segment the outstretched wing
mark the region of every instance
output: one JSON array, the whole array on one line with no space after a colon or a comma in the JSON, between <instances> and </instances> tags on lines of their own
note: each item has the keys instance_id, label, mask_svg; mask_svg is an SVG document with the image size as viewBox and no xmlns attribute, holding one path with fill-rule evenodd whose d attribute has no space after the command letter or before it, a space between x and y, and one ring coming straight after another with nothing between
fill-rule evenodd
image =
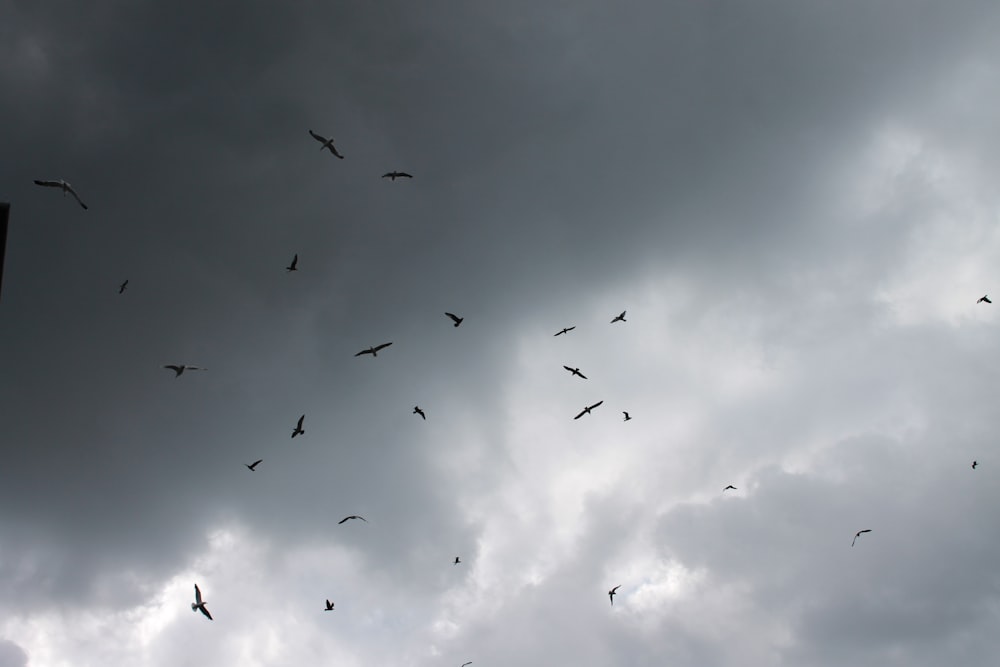
<instances>
[{"instance_id":1,"label":"outstretched wing","mask_svg":"<svg viewBox=\"0 0 1000 667\"><path fill-rule=\"evenodd\" d=\"M67 186L67 190L76 200L84 210L88 210L88 206L80 199L78 195L72 187Z\"/></svg>"},{"instance_id":2,"label":"outstretched wing","mask_svg":"<svg viewBox=\"0 0 1000 667\"><path fill-rule=\"evenodd\" d=\"M457 316L449 312L445 312L445 315L457 323L462 319Z\"/></svg>"},{"instance_id":3,"label":"outstretched wing","mask_svg":"<svg viewBox=\"0 0 1000 667\"><path fill-rule=\"evenodd\" d=\"M204 605L202 605L198 607L203 614L210 620L214 620L213 619L210 613Z\"/></svg>"},{"instance_id":4,"label":"outstretched wing","mask_svg":"<svg viewBox=\"0 0 1000 667\"><path fill-rule=\"evenodd\" d=\"M338 526L340 524L342 524L351 519L355 517L348 516L338 522Z\"/></svg>"},{"instance_id":5,"label":"outstretched wing","mask_svg":"<svg viewBox=\"0 0 1000 667\"><path fill-rule=\"evenodd\" d=\"M582 411L574 417L574 420L581 418L585 413L586 415L587 410L584 410Z\"/></svg>"},{"instance_id":6,"label":"outstretched wing","mask_svg":"<svg viewBox=\"0 0 1000 667\"><path fill-rule=\"evenodd\" d=\"M593 409L603 404L603 400L589 406L589 409Z\"/></svg>"},{"instance_id":7,"label":"outstretched wing","mask_svg":"<svg viewBox=\"0 0 1000 667\"><path fill-rule=\"evenodd\" d=\"M328 140L324 137L316 133L310 129L309 134L316 140L324 144L326 144Z\"/></svg>"},{"instance_id":8,"label":"outstretched wing","mask_svg":"<svg viewBox=\"0 0 1000 667\"><path fill-rule=\"evenodd\" d=\"M37 179L33 181L37 185L49 187L57 187L62 188L62 182L53 180L37 180Z\"/></svg>"},{"instance_id":9,"label":"outstretched wing","mask_svg":"<svg viewBox=\"0 0 1000 667\"><path fill-rule=\"evenodd\" d=\"M182 367L177 365L164 365L163 368L170 369L174 371L177 375L180 375L182 371Z\"/></svg>"},{"instance_id":10,"label":"outstretched wing","mask_svg":"<svg viewBox=\"0 0 1000 667\"><path fill-rule=\"evenodd\" d=\"M379 351L393 344L392 342L387 342L374 347L373 349L375 353L376 352Z\"/></svg>"},{"instance_id":11,"label":"outstretched wing","mask_svg":"<svg viewBox=\"0 0 1000 667\"><path fill-rule=\"evenodd\" d=\"M374 354L373 350L371 348L364 350L363 350L355 354L354 356L360 356L366 354Z\"/></svg>"},{"instance_id":12,"label":"outstretched wing","mask_svg":"<svg viewBox=\"0 0 1000 667\"><path fill-rule=\"evenodd\" d=\"M203 601L201 593L199 588L197 584L194 585L196 604L201 605Z\"/></svg>"}]
</instances>

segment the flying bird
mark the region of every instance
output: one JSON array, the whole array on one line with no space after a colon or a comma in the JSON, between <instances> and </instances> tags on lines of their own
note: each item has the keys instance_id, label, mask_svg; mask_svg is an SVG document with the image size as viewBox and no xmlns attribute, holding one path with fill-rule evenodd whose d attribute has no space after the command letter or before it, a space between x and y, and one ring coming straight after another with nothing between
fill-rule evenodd
<instances>
[{"instance_id":1,"label":"flying bird","mask_svg":"<svg viewBox=\"0 0 1000 667\"><path fill-rule=\"evenodd\" d=\"M470 661L462 664L461 667L467 667L465 666L470 665L473 663Z\"/></svg>"},{"instance_id":2,"label":"flying bird","mask_svg":"<svg viewBox=\"0 0 1000 667\"><path fill-rule=\"evenodd\" d=\"M365 354L370 354L374 357L377 357L377 352L393 344L389 342L372 347L370 347L355 354L355 357L361 356Z\"/></svg>"},{"instance_id":3,"label":"flying bird","mask_svg":"<svg viewBox=\"0 0 1000 667\"><path fill-rule=\"evenodd\" d=\"M857 532L855 535L851 546L853 547L857 539L861 534L871 532L873 531L870 529L865 529Z\"/></svg>"},{"instance_id":4,"label":"flying bird","mask_svg":"<svg viewBox=\"0 0 1000 667\"><path fill-rule=\"evenodd\" d=\"M454 561L453 564L460 564L461 562L459 557L457 556L456 556Z\"/></svg>"},{"instance_id":5,"label":"flying bird","mask_svg":"<svg viewBox=\"0 0 1000 667\"><path fill-rule=\"evenodd\" d=\"M619 321L626 322L625 317L626 311L623 310L621 313L612 320L611 319L611 323L614 323Z\"/></svg>"},{"instance_id":6,"label":"flying bird","mask_svg":"<svg viewBox=\"0 0 1000 667\"><path fill-rule=\"evenodd\" d=\"M564 369L571 372L572 375L581 377L583 379L587 379L585 375L580 372L579 368L573 368L563 365Z\"/></svg>"},{"instance_id":7,"label":"flying bird","mask_svg":"<svg viewBox=\"0 0 1000 667\"><path fill-rule=\"evenodd\" d=\"M295 436L300 435L305 433L302 427L305 415L304 414L298 419L297 424L292 433L291 438L297 437Z\"/></svg>"},{"instance_id":8,"label":"flying bird","mask_svg":"<svg viewBox=\"0 0 1000 667\"><path fill-rule=\"evenodd\" d=\"M616 592L621 586L620 584L612 589L608 592L611 603L612 607L613 605L613 599Z\"/></svg>"},{"instance_id":9,"label":"flying bird","mask_svg":"<svg viewBox=\"0 0 1000 667\"><path fill-rule=\"evenodd\" d=\"M572 327L564 328L560 331L553 335L557 336L565 334L575 329L577 327L573 326Z\"/></svg>"},{"instance_id":10,"label":"flying bird","mask_svg":"<svg viewBox=\"0 0 1000 667\"><path fill-rule=\"evenodd\" d=\"M390 178L393 182L397 178L408 178L412 179L414 177L410 174L405 172L393 171L387 173L382 176L382 178Z\"/></svg>"},{"instance_id":11,"label":"flying bird","mask_svg":"<svg viewBox=\"0 0 1000 667\"><path fill-rule=\"evenodd\" d=\"M65 197L66 192L73 195L73 196L83 209L88 209L87 205L83 202L70 184L64 180L39 180L35 179L34 183L40 186L61 188Z\"/></svg>"},{"instance_id":12,"label":"flying bird","mask_svg":"<svg viewBox=\"0 0 1000 667\"><path fill-rule=\"evenodd\" d=\"M419 406L415 406L413 410L413 414L417 414L421 416L424 420L426 420L426 416L424 412Z\"/></svg>"},{"instance_id":13,"label":"flying bird","mask_svg":"<svg viewBox=\"0 0 1000 667\"><path fill-rule=\"evenodd\" d=\"M627 411L623 411L624 418L623 421L628 421L632 419Z\"/></svg>"},{"instance_id":14,"label":"flying bird","mask_svg":"<svg viewBox=\"0 0 1000 667\"><path fill-rule=\"evenodd\" d=\"M978 463L975 459L972 463L971 467L974 471L975 470L978 464Z\"/></svg>"},{"instance_id":15,"label":"flying bird","mask_svg":"<svg viewBox=\"0 0 1000 667\"><path fill-rule=\"evenodd\" d=\"M322 144L320 148L321 152L325 148L330 150L332 154L341 159L345 158L337 150L334 145L334 141L332 138L328 139L314 132L310 128L309 132L312 137Z\"/></svg>"},{"instance_id":16,"label":"flying bird","mask_svg":"<svg viewBox=\"0 0 1000 667\"><path fill-rule=\"evenodd\" d=\"M203 599L199 588L197 584L195 584L195 602L191 604L192 611L201 611L209 620L213 620L211 615L206 607L206 603Z\"/></svg>"},{"instance_id":17,"label":"flying bird","mask_svg":"<svg viewBox=\"0 0 1000 667\"><path fill-rule=\"evenodd\" d=\"M262 462L262 458L250 464L244 464L249 470L254 471L257 465Z\"/></svg>"},{"instance_id":18,"label":"flying bird","mask_svg":"<svg viewBox=\"0 0 1000 667\"><path fill-rule=\"evenodd\" d=\"M984 295L984 296L980 298L977 300L977 304L983 302L987 302L985 303L991 304L992 302L988 297L988 295Z\"/></svg>"},{"instance_id":19,"label":"flying bird","mask_svg":"<svg viewBox=\"0 0 1000 667\"><path fill-rule=\"evenodd\" d=\"M329 611L334 610L334 603L333 603L328 599L326 599L326 606L324 610L325 611Z\"/></svg>"},{"instance_id":20,"label":"flying bird","mask_svg":"<svg viewBox=\"0 0 1000 667\"><path fill-rule=\"evenodd\" d=\"M285 268L287 272L297 271L297 267L298 257L297 252L293 257L293 259L288 267Z\"/></svg>"},{"instance_id":21,"label":"flying bird","mask_svg":"<svg viewBox=\"0 0 1000 667\"><path fill-rule=\"evenodd\" d=\"M130 281L126 279L120 286L119 288L119 292L117 293L121 294L125 291L127 286L129 282Z\"/></svg>"},{"instance_id":22,"label":"flying bird","mask_svg":"<svg viewBox=\"0 0 1000 667\"><path fill-rule=\"evenodd\" d=\"M585 414L590 414L591 410L599 406L603 403L603 400L588 407L585 407L579 414L574 417L574 420L581 418Z\"/></svg>"},{"instance_id":23,"label":"flying bird","mask_svg":"<svg viewBox=\"0 0 1000 667\"><path fill-rule=\"evenodd\" d=\"M737 490L737 488L736 487L732 485L727 485L723 490L724 492L731 489L732 490Z\"/></svg>"},{"instance_id":24,"label":"flying bird","mask_svg":"<svg viewBox=\"0 0 1000 667\"><path fill-rule=\"evenodd\" d=\"M368 522L363 517L355 515L350 515L338 522L338 525L346 522L349 520L359 519L363 521Z\"/></svg>"},{"instance_id":25,"label":"flying bird","mask_svg":"<svg viewBox=\"0 0 1000 667\"><path fill-rule=\"evenodd\" d=\"M171 369L176 373L175 378L180 376L182 374L187 370L208 370L201 367L186 365L181 365L164 365L163 368Z\"/></svg>"},{"instance_id":26,"label":"flying bird","mask_svg":"<svg viewBox=\"0 0 1000 667\"><path fill-rule=\"evenodd\" d=\"M459 317L451 313L447 312L444 314L449 317L454 323L454 327L458 327L464 320L464 318Z\"/></svg>"}]
</instances>

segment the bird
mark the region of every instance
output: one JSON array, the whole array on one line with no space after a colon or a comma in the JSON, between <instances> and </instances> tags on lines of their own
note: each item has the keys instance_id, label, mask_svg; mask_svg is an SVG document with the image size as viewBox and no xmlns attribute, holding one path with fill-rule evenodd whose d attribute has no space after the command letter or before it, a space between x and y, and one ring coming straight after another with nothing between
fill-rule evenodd
<instances>
[{"instance_id":1,"label":"bird","mask_svg":"<svg viewBox=\"0 0 1000 667\"><path fill-rule=\"evenodd\" d=\"M984 296L980 298L977 300L977 304L983 302L987 302L985 303L991 304L992 302L988 297L988 295L984 295Z\"/></svg>"},{"instance_id":2,"label":"bird","mask_svg":"<svg viewBox=\"0 0 1000 667\"><path fill-rule=\"evenodd\" d=\"M426 416L424 412L419 406L415 406L413 410L413 414L417 414L421 416L424 420L426 420Z\"/></svg>"},{"instance_id":3,"label":"bird","mask_svg":"<svg viewBox=\"0 0 1000 667\"><path fill-rule=\"evenodd\" d=\"M588 407L586 407L578 414L574 418L574 420L579 418L586 414L590 414L591 410L599 406L603 403L603 400Z\"/></svg>"},{"instance_id":4,"label":"bird","mask_svg":"<svg viewBox=\"0 0 1000 667\"><path fill-rule=\"evenodd\" d=\"M83 209L87 210L88 206L83 202L70 184L64 180L36 180L33 181L36 185L48 187L56 187L61 189L65 197L66 192L73 195L73 196Z\"/></svg>"},{"instance_id":5,"label":"bird","mask_svg":"<svg viewBox=\"0 0 1000 667\"><path fill-rule=\"evenodd\" d=\"M376 357L378 351L392 345L392 342L388 342L372 347L370 347L355 354L355 357L361 356L365 354L370 354L374 357Z\"/></svg>"},{"instance_id":6,"label":"bird","mask_svg":"<svg viewBox=\"0 0 1000 667\"><path fill-rule=\"evenodd\" d=\"M851 546L853 547L857 539L861 534L871 532L873 531L870 529L865 529L857 532L855 535Z\"/></svg>"},{"instance_id":7,"label":"bird","mask_svg":"<svg viewBox=\"0 0 1000 667\"><path fill-rule=\"evenodd\" d=\"M125 290L129 282L127 279L120 285L118 294L122 294Z\"/></svg>"},{"instance_id":8,"label":"bird","mask_svg":"<svg viewBox=\"0 0 1000 667\"><path fill-rule=\"evenodd\" d=\"M305 433L304 429L302 428L305 414L303 414L298 420L295 428L292 433L291 438L298 436L296 435L301 435Z\"/></svg>"},{"instance_id":9,"label":"bird","mask_svg":"<svg viewBox=\"0 0 1000 667\"><path fill-rule=\"evenodd\" d=\"M564 369L571 372L572 375L578 376L584 379L588 378L580 372L579 368L572 368L568 366L564 365Z\"/></svg>"},{"instance_id":10,"label":"bird","mask_svg":"<svg viewBox=\"0 0 1000 667\"><path fill-rule=\"evenodd\" d=\"M625 317L626 311L623 310L620 314L611 320L611 323L614 323L618 321L626 322Z\"/></svg>"},{"instance_id":11,"label":"bird","mask_svg":"<svg viewBox=\"0 0 1000 667\"><path fill-rule=\"evenodd\" d=\"M328 139L314 132L310 128L309 132L312 137L322 144L320 148L321 152L325 148L330 150L332 154L341 159L345 158L337 150L334 145L334 141L332 138Z\"/></svg>"},{"instance_id":12,"label":"bird","mask_svg":"<svg viewBox=\"0 0 1000 667\"><path fill-rule=\"evenodd\" d=\"M346 522L349 520L359 519L365 522L368 522L363 517L355 515L350 515L338 522L338 525Z\"/></svg>"},{"instance_id":13,"label":"bird","mask_svg":"<svg viewBox=\"0 0 1000 667\"><path fill-rule=\"evenodd\" d=\"M297 267L298 257L297 252L293 257L293 259L288 267L285 268L287 272L297 271Z\"/></svg>"},{"instance_id":14,"label":"bird","mask_svg":"<svg viewBox=\"0 0 1000 667\"><path fill-rule=\"evenodd\" d=\"M732 485L727 485L723 490L724 492L731 489L733 490L737 490L737 487L736 487Z\"/></svg>"},{"instance_id":15,"label":"bird","mask_svg":"<svg viewBox=\"0 0 1000 667\"><path fill-rule=\"evenodd\" d=\"M613 598L616 593L616 592L621 586L622 585L617 585L619 586L616 586L608 592L611 603L612 607L613 605Z\"/></svg>"},{"instance_id":16,"label":"bird","mask_svg":"<svg viewBox=\"0 0 1000 667\"><path fill-rule=\"evenodd\" d=\"M244 464L249 470L254 471L257 465L262 462L262 458L250 464Z\"/></svg>"},{"instance_id":17,"label":"bird","mask_svg":"<svg viewBox=\"0 0 1000 667\"><path fill-rule=\"evenodd\" d=\"M454 327L458 327L464 320L464 318L459 317L451 313L447 312L444 314L449 317L454 323Z\"/></svg>"},{"instance_id":18,"label":"bird","mask_svg":"<svg viewBox=\"0 0 1000 667\"><path fill-rule=\"evenodd\" d=\"M461 562L459 557L457 556L456 556L454 561L453 564L460 564Z\"/></svg>"},{"instance_id":19,"label":"bird","mask_svg":"<svg viewBox=\"0 0 1000 667\"><path fill-rule=\"evenodd\" d=\"M473 663L470 661L462 664L461 667L467 667L465 666L470 665Z\"/></svg>"},{"instance_id":20,"label":"bird","mask_svg":"<svg viewBox=\"0 0 1000 667\"><path fill-rule=\"evenodd\" d=\"M175 378L180 376L182 374L187 370L207 370L207 369L200 367L181 364L181 365L172 365L164 365L163 368L171 369L176 373Z\"/></svg>"},{"instance_id":21,"label":"bird","mask_svg":"<svg viewBox=\"0 0 1000 667\"><path fill-rule=\"evenodd\" d=\"M387 173L382 176L382 178L390 178L393 182L397 178L408 178L412 179L414 177L410 174L405 172L393 171Z\"/></svg>"},{"instance_id":22,"label":"bird","mask_svg":"<svg viewBox=\"0 0 1000 667\"><path fill-rule=\"evenodd\" d=\"M575 329L577 327L573 326L572 327L564 328L560 331L553 335L557 336L565 334Z\"/></svg>"},{"instance_id":23,"label":"bird","mask_svg":"<svg viewBox=\"0 0 1000 667\"><path fill-rule=\"evenodd\" d=\"M971 467L974 471L975 470L978 464L978 463L975 459L972 463Z\"/></svg>"},{"instance_id":24,"label":"bird","mask_svg":"<svg viewBox=\"0 0 1000 667\"><path fill-rule=\"evenodd\" d=\"M209 620L213 620L211 615L206 607L206 603L203 599L199 588L197 584L194 585L195 593L195 602L191 604L192 611L201 611Z\"/></svg>"},{"instance_id":25,"label":"bird","mask_svg":"<svg viewBox=\"0 0 1000 667\"><path fill-rule=\"evenodd\" d=\"M624 417L623 421L628 421L632 419L627 411L623 411Z\"/></svg>"},{"instance_id":26,"label":"bird","mask_svg":"<svg viewBox=\"0 0 1000 667\"><path fill-rule=\"evenodd\" d=\"M326 599L326 606L324 610L325 611L329 611L334 610L334 603L333 603L328 599Z\"/></svg>"}]
</instances>

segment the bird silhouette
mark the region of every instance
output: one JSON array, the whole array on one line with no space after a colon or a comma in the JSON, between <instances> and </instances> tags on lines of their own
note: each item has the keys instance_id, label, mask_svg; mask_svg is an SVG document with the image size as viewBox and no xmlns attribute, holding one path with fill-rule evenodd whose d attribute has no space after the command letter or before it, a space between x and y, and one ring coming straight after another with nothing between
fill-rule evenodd
<instances>
[{"instance_id":1,"label":"bird silhouette","mask_svg":"<svg viewBox=\"0 0 1000 667\"><path fill-rule=\"evenodd\" d=\"M978 464L978 463L975 459L972 463L971 467L974 471L977 468Z\"/></svg>"},{"instance_id":2,"label":"bird silhouette","mask_svg":"<svg viewBox=\"0 0 1000 667\"><path fill-rule=\"evenodd\" d=\"M581 418L584 414L590 414L591 410L599 406L603 403L603 400L590 406L586 407L578 414L574 418L574 420Z\"/></svg>"},{"instance_id":3,"label":"bird silhouette","mask_svg":"<svg viewBox=\"0 0 1000 667\"><path fill-rule=\"evenodd\" d=\"M334 610L334 603L333 603L328 599L326 599L326 606L324 610L325 611L329 611Z\"/></svg>"},{"instance_id":4,"label":"bird silhouette","mask_svg":"<svg viewBox=\"0 0 1000 667\"><path fill-rule=\"evenodd\" d=\"M388 342L376 346L370 347L355 354L355 357L361 356L366 354L370 354L374 357L377 357L377 352L393 344L392 342Z\"/></svg>"},{"instance_id":5,"label":"bird silhouette","mask_svg":"<svg viewBox=\"0 0 1000 667\"><path fill-rule=\"evenodd\" d=\"M297 424L292 433L291 438L304 434L306 432L302 429L305 414L304 414L298 419Z\"/></svg>"},{"instance_id":6,"label":"bird silhouette","mask_svg":"<svg viewBox=\"0 0 1000 667\"><path fill-rule=\"evenodd\" d=\"M461 667L467 667L467 665L471 665L473 663L470 661L462 664Z\"/></svg>"},{"instance_id":7,"label":"bird silhouette","mask_svg":"<svg viewBox=\"0 0 1000 667\"><path fill-rule=\"evenodd\" d=\"M464 320L464 318L461 318L451 313L446 312L445 315L449 317L454 323L454 327L458 327Z\"/></svg>"},{"instance_id":8,"label":"bird silhouette","mask_svg":"<svg viewBox=\"0 0 1000 667\"><path fill-rule=\"evenodd\" d=\"M424 412L419 406L415 406L413 410L413 414L417 414L421 416L424 420L426 420L426 416Z\"/></svg>"},{"instance_id":9,"label":"bird silhouette","mask_svg":"<svg viewBox=\"0 0 1000 667\"><path fill-rule=\"evenodd\" d=\"M342 159L345 157L338 152L334 145L334 141L332 138L328 139L314 132L310 128L309 132L312 137L322 144L319 150L327 149L338 158Z\"/></svg>"},{"instance_id":10,"label":"bird silhouette","mask_svg":"<svg viewBox=\"0 0 1000 667\"><path fill-rule=\"evenodd\" d=\"M257 465L262 462L262 458L250 464L244 464L249 470L254 471Z\"/></svg>"},{"instance_id":11,"label":"bird silhouette","mask_svg":"<svg viewBox=\"0 0 1000 667\"><path fill-rule=\"evenodd\" d=\"M70 184L64 180L39 180L35 179L34 183L39 186L60 188L63 191L64 197L67 192L72 195L83 209L87 210L88 206L83 202Z\"/></svg>"},{"instance_id":12,"label":"bird silhouette","mask_svg":"<svg viewBox=\"0 0 1000 667\"><path fill-rule=\"evenodd\" d=\"M172 369L175 373L175 378L180 376L187 370L208 370L201 367L186 365L180 364L182 365L164 365L163 368Z\"/></svg>"},{"instance_id":13,"label":"bird silhouette","mask_svg":"<svg viewBox=\"0 0 1000 667\"><path fill-rule=\"evenodd\" d=\"M866 533L872 532L872 530L870 529L865 529L857 532L855 535L851 546L853 547L857 539L861 534Z\"/></svg>"},{"instance_id":14,"label":"bird silhouette","mask_svg":"<svg viewBox=\"0 0 1000 667\"><path fill-rule=\"evenodd\" d=\"M575 329L577 327L573 326L572 327L564 328L560 331L553 335L557 336L565 334Z\"/></svg>"},{"instance_id":15,"label":"bird silhouette","mask_svg":"<svg viewBox=\"0 0 1000 667\"><path fill-rule=\"evenodd\" d=\"M390 178L393 182L397 178L408 178L412 179L414 177L410 174L405 172L393 171L387 173L382 176L382 178Z\"/></svg>"},{"instance_id":16,"label":"bird silhouette","mask_svg":"<svg viewBox=\"0 0 1000 667\"><path fill-rule=\"evenodd\" d=\"M616 592L621 586L622 585L617 585L619 586L616 586L608 592L611 603L612 607L613 605L613 599Z\"/></svg>"},{"instance_id":17,"label":"bird silhouette","mask_svg":"<svg viewBox=\"0 0 1000 667\"><path fill-rule=\"evenodd\" d=\"M626 311L623 310L621 313L612 320L611 319L611 323L614 323L619 321L626 322L625 317Z\"/></svg>"},{"instance_id":18,"label":"bird silhouette","mask_svg":"<svg viewBox=\"0 0 1000 667\"><path fill-rule=\"evenodd\" d=\"M297 271L298 256L296 252L290 264L286 269L287 272Z\"/></svg>"},{"instance_id":19,"label":"bird silhouette","mask_svg":"<svg viewBox=\"0 0 1000 667\"><path fill-rule=\"evenodd\" d=\"M195 591L195 602L191 604L192 611L199 611L210 620L213 620L211 615L205 606L206 602L202 598L201 592L197 584L194 585Z\"/></svg>"},{"instance_id":20,"label":"bird silhouette","mask_svg":"<svg viewBox=\"0 0 1000 667\"><path fill-rule=\"evenodd\" d=\"M723 490L724 492L731 489L732 490L737 490L737 488L736 487L732 485L727 485Z\"/></svg>"},{"instance_id":21,"label":"bird silhouette","mask_svg":"<svg viewBox=\"0 0 1000 667\"><path fill-rule=\"evenodd\" d=\"M129 282L130 281L126 279L120 286L119 288L119 292L117 293L121 294L125 291L127 286Z\"/></svg>"},{"instance_id":22,"label":"bird silhouette","mask_svg":"<svg viewBox=\"0 0 1000 667\"><path fill-rule=\"evenodd\" d=\"M628 421L632 419L627 411L623 411L624 418L623 421Z\"/></svg>"},{"instance_id":23,"label":"bird silhouette","mask_svg":"<svg viewBox=\"0 0 1000 667\"><path fill-rule=\"evenodd\" d=\"M980 298L977 300L977 304L983 302L987 302L985 303L991 304L992 302L988 297L988 295L984 295L984 296Z\"/></svg>"},{"instance_id":24,"label":"bird silhouette","mask_svg":"<svg viewBox=\"0 0 1000 667\"><path fill-rule=\"evenodd\" d=\"M352 520L359 519L365 522L368 522L363 517L356 515L350 515L338 522L338 525L347 522L348 520Z\"/></svg>"},{"instance_id":25,"label":"bird silhouette","mask_svg":"<svg viewBox=\"0 0 1000 667\"><path fill-rule=\"evenodd\" d=\"M460 564L461 562L459 557L457 556L456 556L454 561L453 564Z\"/></svg>"},{"instance_id":26,"label":"bird silhouette","mask_svg":"<svg viewBox=\"0 0 1000 667\"><path fill-rule=\"evenodd\" d=\"M564 369L571 372L572 375L581 377L583 379L587 379L585 375L580 372L579 368L572 368L568 366L564 365Z\"/></svg>"}]
</instances>

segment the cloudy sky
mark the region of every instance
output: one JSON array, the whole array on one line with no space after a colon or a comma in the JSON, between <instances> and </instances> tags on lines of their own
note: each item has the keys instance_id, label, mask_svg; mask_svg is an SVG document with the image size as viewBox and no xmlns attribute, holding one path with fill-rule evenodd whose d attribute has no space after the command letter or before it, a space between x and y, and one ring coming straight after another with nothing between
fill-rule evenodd
<instances>
[{"instance_id":1,"label":"cloudy sky","mask_svg":"<svg viewBox=\"0 0 1000 667\"><path fill-rule=\"evenodd\" d=\"M12 203L0 321L0 667L371 665L799 666L988 664L1000 649L1000 562L997 308L975 300L1000 290L1000 41L1000 9L994 1L579 1L210 3L211 9L165 3L0 2L0 200ZM33 183L33 179L68 179L89 207ZM335 138L341 161L309 137L308 129ZM197 582L215 621L190 609ZM205 366L176 378L164 363ZM376 359L355 352L391 340ZM380 179L389 170L409 171L413 180ZM289 439L301 414L306 434ZM455 329L444 311L466 318Z\"/></svg>"}]
</instances>

